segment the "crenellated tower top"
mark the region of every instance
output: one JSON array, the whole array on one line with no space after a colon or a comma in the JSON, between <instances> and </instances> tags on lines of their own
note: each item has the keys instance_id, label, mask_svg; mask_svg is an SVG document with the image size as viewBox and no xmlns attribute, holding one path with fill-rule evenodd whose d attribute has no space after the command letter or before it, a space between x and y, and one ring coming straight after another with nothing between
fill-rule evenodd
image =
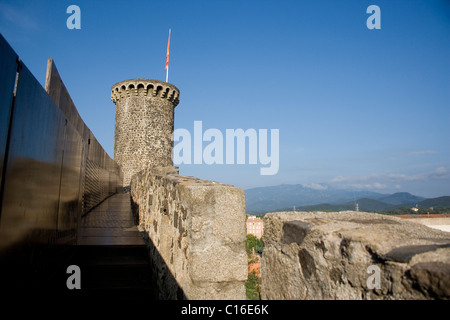
<instances>
[{"instance_id":1,"label":"crenellated tower top","mask_svg":"<svg viewBox=\"0 0 450 320\"><path fill-rule=\"evenodd\" d=\"M120 99L132 96L147 96L158 97L162 99L166 99L172 103L174 108L178 105L180 93L178 89L173 85L169 83L162 81L150 79L132 79L119 82L113 85L111 93L111 100L115 103Z\"/></svg>"}]
</instances>

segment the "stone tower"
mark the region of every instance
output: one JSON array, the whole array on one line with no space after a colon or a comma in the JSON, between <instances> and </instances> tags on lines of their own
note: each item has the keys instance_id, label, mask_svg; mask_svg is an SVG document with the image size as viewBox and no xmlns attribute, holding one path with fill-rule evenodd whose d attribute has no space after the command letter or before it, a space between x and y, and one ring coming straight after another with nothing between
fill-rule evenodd
<instances>
[{"instance_id":1,"label":"stone tower","mask_svg":"<svg viewBox=\"0 0 450 320\"><path fill-rule=\"evenodd\" d=\"M174 108L179 104L179 90L174 86L166 82L148 79L132 79L119 82L112 86L111 98L116 107L114 153L114 159L122 168L124 176L123 186L128 186L133 175L147 167L173 166L172 156L173 144L172 136L174 129Z\"/></svg>"}]
</instances>

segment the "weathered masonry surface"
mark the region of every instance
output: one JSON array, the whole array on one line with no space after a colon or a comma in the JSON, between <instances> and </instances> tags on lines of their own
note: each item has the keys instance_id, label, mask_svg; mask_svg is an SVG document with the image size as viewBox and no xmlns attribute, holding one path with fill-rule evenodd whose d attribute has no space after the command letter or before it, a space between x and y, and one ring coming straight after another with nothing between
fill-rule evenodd
<instances>
[{"instance_id":1,"label":"weathered masonry surface","mask_svg":"<svg viewBox=\"0 0 450 320\"><path fill-rule=\"evenodd\" d=\"M148 167L171 166L173 145L172 136L174 129L174 108L179 104L179 90L174 86L165 82L149 79L132 79L119 82L112 86L111 99L116 105L115 143L114 148L114 159L121 167L124 173L123 186L129 186L132 175Z\"/></svg>"},{"instance_id":2,"label":"weathered masonry surface","mask_svg":"<svg viewBox=\"0 0 450 320\"><path fill-rule=\"evenodd\" d=\"M261 263L262 299L450 299L450 233L436 230L403 219L370 213L349 211L351 212L284 212L267 214L264 219L265 228L263 238L265 246ZM373 287L373 278L369 279L370 289L368 283L368 279L373 273L369 266L377 266L380 271L380 284L379 289Z\"/></svg>"},{"instance_id":3,"label":"weathered masonry surface","mask_svg":"<svg viewBox=\"0 0 450 320\"><path fill-rule=\"evenodd\" d=\"M158 277L155 281L159 290L159 299L245 299L245 282L247 278L247 258L245 250L246 231L245 226L245 201L243 190L229 185L178 175L175 167L145 169L133 177L131 183L131 195L140 228L146 236L154 272Z\"/></svg>"}]
</instances>

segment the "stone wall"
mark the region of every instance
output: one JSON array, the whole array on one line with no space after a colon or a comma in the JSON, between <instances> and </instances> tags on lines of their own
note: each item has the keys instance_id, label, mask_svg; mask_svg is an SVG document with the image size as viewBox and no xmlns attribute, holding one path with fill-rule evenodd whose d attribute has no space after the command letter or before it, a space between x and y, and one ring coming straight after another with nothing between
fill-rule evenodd
<instances>
[{"instance_id":1,"label":"stone wall","mask_svg":"<svg viewBox=\"0 0 450 320\"><path fill-rule=\"evenodd\" d=\"M245 200L243 190L236 187L215 182L200 180L196 178L179 175L174 167L161 168L145 169L133 177L131 183L131 197L140 228L146 239L149 249L159 299L245 299L245 282L247 278L247 258L245 250L246 231L245 226Z\"/></svg>"},{"instance_id":2,"label":"stone wall","mask_svg":"<svg viewBox=\"0 0 450 320\"><path fill-rule=\"evenodd\" d=\"M168 83L156 80L146 79L133 79L119 82L112 87L111 98L116 105L115 142L114 149L114 159L121 167L124 173L124 186L128 186L133 175L147 167L161 167L173 165L172 160L172 153L173 145L172 136L174 129L174 108L179 104L179 90L174 86Z\"/></svg>"},{"instance_id":3,"label":"stone wall","mask_svg":"<svg viewBox=\"0 0 450 320\"><path fill-rule=\"evenodd\" d=\"M450 299L450 233L436 230L403 219L371 213L347 211L349 212L284 212L267 214L264 219L265 228L263 237L264 249L261 263L262 299Z\"/></svg>"}]
</instances>

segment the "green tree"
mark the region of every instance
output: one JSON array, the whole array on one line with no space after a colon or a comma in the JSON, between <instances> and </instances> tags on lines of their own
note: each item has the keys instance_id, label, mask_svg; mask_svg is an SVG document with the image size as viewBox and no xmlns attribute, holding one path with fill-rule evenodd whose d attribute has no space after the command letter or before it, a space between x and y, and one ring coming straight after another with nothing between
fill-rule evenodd
<instances>
[{"instance_id":1,"label":"green tree","mask_svg":"<svg viewBox=\"0 0 450 320\"><path fill-rule=\"evenodd\" d=\"M260 251L263 249L263 245L261 240L255 236L251 234L247 234L246 241L246 248L247 254L250 256L252 254L253 250L253 248L255 252Z\"/></svg>"},{"instance_id":2,"label":"green tree","mask_svg":"<svg viewBox=\"0 0 450 320\"><path fill-rule=\"evenodd\" d=\"M398 209L400 214L410 214L414 212L409 208L410 207L403 206Z\"/></svg>"},{"instance_id":3,"label":"green tree","mask_svg":"<svg viewBox=\"0 0 450 320\"><path fill-rule=\"evenodd\" d=\"M261 298L260 294L261 290L261 281L259 277L257 276L255 271L252 271L252 272L248 274L248 278L245 284L246 289L246 293L247 299L252 300L260 300Z\"/></svg>"}]
</instances>

